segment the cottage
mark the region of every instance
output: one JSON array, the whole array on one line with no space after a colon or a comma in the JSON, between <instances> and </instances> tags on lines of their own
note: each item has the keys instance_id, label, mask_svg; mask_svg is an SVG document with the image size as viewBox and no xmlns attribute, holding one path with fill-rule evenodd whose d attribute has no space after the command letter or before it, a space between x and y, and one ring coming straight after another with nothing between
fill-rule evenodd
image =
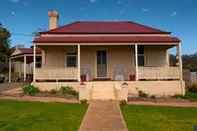
<instances>
[{"instance_id":1,"label":"cottage","mask_svg":"<svg viewBox=\"0 0 197 131\"><path fill-rule=\"evenodd\" d=\"M128 89L128 96L136 96L140 90L150 95L167 96L185 93L184 86L184 82L182 78L181 42L181 40L175 37L171 36L171 33L130 21L111 22L107 21L89 22L84 21L82 22L75 22L64 26L58 27L58 12L54 11L49 11L49 31L44 32L40 32L33 42L34 46L34 64L36 64L36 60L35 58L36 54L35 49L39 47L42 51L42 64L41 68L34 68L33 74L34 74L33 84L37 86L42 90L48 90L61 87L59 86L69 85L79 91L81 86L82 81L85 85L84 89L88 90L88 99L116 99L117 94L123 85L127 85ZM169 59L168 50L173 47L177 47L177 66L169 66Z\"/></svg>"}]
</instances>

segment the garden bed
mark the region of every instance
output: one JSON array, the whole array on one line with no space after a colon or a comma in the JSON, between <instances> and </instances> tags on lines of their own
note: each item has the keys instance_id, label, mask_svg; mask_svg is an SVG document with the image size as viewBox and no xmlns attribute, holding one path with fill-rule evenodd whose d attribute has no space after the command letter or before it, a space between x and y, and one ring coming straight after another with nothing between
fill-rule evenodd
<instances>
[{"instance_id":1,"label":"garden bed","mask_svg":"<svg viewBox=\"0 0 197 131\"><path fill-rule=\"evenodd\" d=\"M14 88L9 90L3 91L0 94L0 98L3 99L8 99L15 100L13 99L20 100L25 101L23 100L32 101L40 101L47 102L45 101L52 102L64 102L75 103L79 102L78 99L78 92L77 92L71 89L73 88L67 87L63 87L59 90L44 91L39 91L39 89L35 87L30 85L26 85L25 88Z\"/></svg>"}]
</instances>

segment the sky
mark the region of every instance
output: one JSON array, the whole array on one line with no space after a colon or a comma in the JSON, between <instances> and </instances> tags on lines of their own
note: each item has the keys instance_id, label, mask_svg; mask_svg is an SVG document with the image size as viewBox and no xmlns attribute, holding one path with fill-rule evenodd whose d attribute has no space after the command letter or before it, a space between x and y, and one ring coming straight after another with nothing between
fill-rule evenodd
<instances>
[{"instance_id":1,"label":"sky","mask_svg":"<svg viewBox=\"0 0 197 131\"><path fill-rule=\"evenodd\" d=\"M166 31L172 32L172 35L179 37L182 41L182 48L184 54L189 54L197 52L197 0L0 0L0 22L3 26L7 27L12 34L11 40L12 46L22 44L28 47L32 45L33 33L40 31L44 31L48 29L48 16L47 14L49 10L56 10L60 13L59 25L64 25L72 22L79 21L132 21L151 26Z\"/></svg>"}]
</instances>

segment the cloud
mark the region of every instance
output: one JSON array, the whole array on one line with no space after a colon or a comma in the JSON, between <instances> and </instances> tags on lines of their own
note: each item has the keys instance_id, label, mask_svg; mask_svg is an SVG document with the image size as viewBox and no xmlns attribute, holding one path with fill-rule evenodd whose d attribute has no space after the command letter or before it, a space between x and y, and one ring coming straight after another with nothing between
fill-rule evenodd
<instances>
[{"instance_id":1,"label":"cloud","mask_svg":"<svg viewBox=\"0 0 197 131\"><path fill-rule=\"evenodd\" d=\"M10 2L15 3L17 3L21 1L19 0L10 0Z\"/></svg>"},{"instance_id":2,"label":"cloud","mask_svg":"<svg viewBox=\"0 0 197 131\"><path fill-rule=\"evenodd\" d=\"M173 17L177 15L177 12L175 11L171 13L172 18Z\"/></svg>"},{"instance_id":3,"label":"cloud","mask_svg":"<svg viewBox=\"0 0 197 131\"><path fill-rule=\"evenodd\" d=\"M149 12L150 10L151 9L143 8L142 7L142 12Z\"/></svg>"},{"instance_id":4,"label":"cloud","mask_svg":"<svg viewBox=\"0 0 197 131\"><path fill-rule=\"evenodd\" d=\"M119 0L117 2L118 5L121 5L123 3L121 2L123 1Z\"/></svg>"},{"instance_id":5,"label":"cloud","mask_svg":"<svg viewBox=\"0 0 197 131\"><path fill-rule=\"evenodd\" d=\"M14 12L13 10L11 13L12 16L15 16L16 14L15 10Z\"/></svg>"},{"instance_id":6,"label":"cloud","mask_svg":"<svg viewBox=\"0 0 197 131\"><path fill-rule=\"evenodd\" d=\"M95 0L89 0L90 3L95 3L97 1Z\"/></svg>"}]
</instances>

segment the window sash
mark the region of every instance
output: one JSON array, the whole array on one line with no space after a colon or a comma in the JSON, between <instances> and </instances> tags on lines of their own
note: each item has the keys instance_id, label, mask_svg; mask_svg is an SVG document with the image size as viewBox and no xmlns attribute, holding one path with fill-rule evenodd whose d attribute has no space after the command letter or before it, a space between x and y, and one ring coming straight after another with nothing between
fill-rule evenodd
<instances>
[{"instance_id":1,"label":"window sash","mask_svg":"<svg viewBox=\"0 0 197 131\"><path fill-rule=\"evenodd\" d=\"M75 53L67 53L66 56L66 62L65 66L68 67L77 67L77 54Z\"/></svg>"}]
</instances>

